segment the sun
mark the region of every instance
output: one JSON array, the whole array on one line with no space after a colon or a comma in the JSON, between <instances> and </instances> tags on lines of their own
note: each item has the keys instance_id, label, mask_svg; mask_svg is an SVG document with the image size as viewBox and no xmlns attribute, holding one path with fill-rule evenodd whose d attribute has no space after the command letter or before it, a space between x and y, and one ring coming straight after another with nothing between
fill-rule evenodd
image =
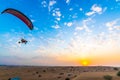
<instances>
[{"instance_id":1,"label":"sun","mask_svg":"<svg viewBox=\"0 0 120 80\"><path fill-rule=\"evenodd\" d=\"M81 63L83 66L88 66L89 65L89 61L87 60L82 60Z\"/></svg>"}]
</instances>

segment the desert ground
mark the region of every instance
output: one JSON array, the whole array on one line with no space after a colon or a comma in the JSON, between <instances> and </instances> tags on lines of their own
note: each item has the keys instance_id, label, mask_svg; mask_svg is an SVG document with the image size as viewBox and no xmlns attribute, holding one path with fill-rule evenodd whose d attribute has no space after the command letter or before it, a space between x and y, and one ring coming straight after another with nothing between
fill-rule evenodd
<instances>
[{"instance_id":1,"label":"desert ground","mask_svg":"<svg viewBox=\"0 0 120 80\"><path fill-rule=\"evenodd\" d=\"M8 80L10 78L14 77L18 77L22 80L68 80L67 78L69 78L69 80L105 80L103 77L103 76L108 75L112 76L112 80L120 80L120 77L116 75L117 73L120 69L120 68L104 66L85 66L87 67L79 66L48 66L50 67L46 66L0 66L0 80Z\"/></svg>"}]
</instances>

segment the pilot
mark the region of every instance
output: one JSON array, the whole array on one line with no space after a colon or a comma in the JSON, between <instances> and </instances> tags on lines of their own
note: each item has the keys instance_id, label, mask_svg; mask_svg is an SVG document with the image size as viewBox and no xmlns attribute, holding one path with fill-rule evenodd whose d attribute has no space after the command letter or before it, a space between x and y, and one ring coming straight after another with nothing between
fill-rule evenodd
<instances>
[{"instance_id":1,"label":"pilot","mask_svg":"<svg viewBox=\"0 0 120 80\"><path fill-rule=\"evenodd\" d=\"M23 43L26 44L28 41L22 38L21 41L17 42L19 43Z\"/></svg>"}]
</instances>

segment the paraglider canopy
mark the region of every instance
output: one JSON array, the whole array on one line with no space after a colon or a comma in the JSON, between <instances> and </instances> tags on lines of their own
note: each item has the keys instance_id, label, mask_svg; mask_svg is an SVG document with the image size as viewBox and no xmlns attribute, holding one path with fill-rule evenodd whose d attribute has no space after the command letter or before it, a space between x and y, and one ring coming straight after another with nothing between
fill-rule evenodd
<instances>
[{"instance_id":1,"label":"paraglider canopy","mask_svg":"<svg viewBox=\"0 0 120 80\"><path fill-rule=\"evenodd\" d=\"M33 30L33 25L30 19L25 15L21 12L15 9L9 8L5 9L2 13L1 11L1 14L6 13L12 14L13 15L17 17L23 21L29 28L31 30Z\"/></svg>"}]
</instances>

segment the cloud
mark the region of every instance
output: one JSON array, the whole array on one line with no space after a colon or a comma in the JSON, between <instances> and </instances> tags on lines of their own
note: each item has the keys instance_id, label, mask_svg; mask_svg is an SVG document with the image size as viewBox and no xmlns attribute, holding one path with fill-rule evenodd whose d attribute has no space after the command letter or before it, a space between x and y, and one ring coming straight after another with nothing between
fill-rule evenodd
<instances>
[{"instance_id":1,"label":"cloud","mask_svg":"<svg viewBox=\"0 0 120 80\"><path fill-rule=\"evenodd\" d=\"M46 1L42 1L41 3L43 7L47 7L48 5Z\"/></svg>"},{"instance_id":2,"label":"cloud","mask_svg":"<svg viewBox=\"0 0 120 80\"><path fill-rule=\"evenodd\" d=\"M79 8L80 11L83 11L83 8Z\"/></svg>"},{"instance_id":3,"label":"cloud","mask_svg":"<svg viewBox=\"0 0 120 80\"><path fill-rule=\"evenodd\" d=\"M56 18L57 21L60 21L62 19L60 18Z\"/></svg>"},{"instance_id":4,"label":"cloud","mask_svg":"<svg viewBox=\"0 0 120 80\"><path fill-rule=\"evenodd\" d=\"M57 3L56 2L55 0L51 0L49 3L49 6L52 6Z\"/></svg>"},{"instance_id":5,"label":"cloud","mask_svg":"<svg viewBox=\"0 0 120 80\"><path fill-rule=\"evenodd\" d=\"M49 3L48 7L49 13L53 7L57 2L54 0L50 0Z\"/></svg>"},{"instance_id":6,"label":"cloud","mask_svg":"<svg viewBox=\"0 0 120 80\"><path fill-rule=\"evenodd\" d=\"M91 16L97 13L100 14L102 14L102 10L103 11L102 7L99 6L95 4L91 7L91 11L86 13L85 15L90 16Z\"/></svg>"},{"instance_id":7,"label":"cloud","mask_svg":"<svg viewBox=\"0 0 120 80\"><path fill-rule=\"evenodd\" d=\"M100 34L99 32L99 36L95 35L91 34L93 35L88 34L90 35L86 35L82 34L83 35L76 34L75 37L73 37L69 43L69 44L66 48L65 50L69 51L67 52L75 55L78 55L82 57L86 57L91 55L92 56L91 54L96 55L107 54L111 52L109 51L114 52L117 50L119 50L120 46L118 44L120 42L118 38L119 36L120 38L119 34L115 34L114 32L114 35L109 34L105 35L107 34L105 32L101 32ZM114 50L113 48L114 45ZM110 53L113 54L115 53ZM117 47L119 46L119 48Z\"/></svg>"},{"instance_id":8,"label":"cloud","mask_svg":"<svg viewBox=\"0 0 120 80\"><path fill-rule=\"evenodd\" d=\"M52 26L52 28L57 29L61 27L58 25L54 25L56 26Z\"/></svg>"},{"instance_id":9,"label":"cloud","mask_svg":"<svg viewBox=\"0 0 120 80\"><path fill-rule=\"evenodd\" d=\"M83 30L85 28L83 27L79 27L77 26L75 30Z\"/></svg>"},{"instance_id":10,"label":"cloud","mask_svg":"<svg viewBox=\"0 0 120 80\"><path fill-rule=\"evenodd\" d=\"M87 16L90 16L96 13L93 11L91 12L86 13Z\"/></svg>"},{"instance_id":11,"label":"cloud","mask_svg":"<svg viewBox=\"0 0 120 80\"><path fill-rule=\"evenodd\" d=\"M102 8L98 6L96 4L92 6L91 10L98 13L101 13L102 9Z\"/></svg>"},{"instance_id":12,"label":"cloud","mask_svg":"<svg viewBox=\"0 0 120 80\"><path fill-rule=\"evenodd\" d=\"M73 8L70 8L69 11L73 11Z\"/></svg>"},{"instance_id":13,"label":"cloud","mask_svg":"<svg viewBox=\"0 0 120 80\"><path fill-rule=\"evenodd\" d=\"M108 30L110 30L111 31L117 29L115 30L119 30L120 29L120 25L116 25L118 24L119 19L117 19L106 23L105 25L107 26Z\"/></svg>"},{"instance_id":14,"label":"cloud","mask_svg":"<svg viewBox=\"0 0 120 80\"><path fill-rule=\"evenodd\" d=\"M31 19L31 22L35 22L35 20L33 19Z\"/></svg>"},{"instance_id":15,"label":"cloud","mask_svg":"<svg viewBox=\"0 0 120 80\"><path fill-rule=\"evenodd\" d=\"M60 21L61 19L62 14L61 13L59 8L55 8L52 12L52 16L54 16L57 21Z\"/></svg>"},{"instance_id":16,"label":"cloud","mask_svg":"<svg viewBox=\"0 0 120 80\"><path fill-rule=\"evenodd\" d=\"M68 27L69 27L73 26L74 22L70 21L71 22L64 22L64 25Z\"/></svg>"},{"instance_id":17,"label":"cloud","mask_svg":"<svg viewBox=\"0 0 120 80\"><path fill-rule=\"evenodd\" d=\"M120 30L120 25L117 25L113 27L117 30Z\"/></svg>"},{"instance_id":18,"label":"cloud","mask_svg":"<svg viewBox=\"0 0 120 80\"><path fill-rule=\"evenodd\" d=\"M66 3L69 4L70 2L70 0L66 0Z\"/></svg>"},{"instance_id":19,"label":"cloud","mask_svg":"<svg viewBox=\"0 0 120 80\"><path fill-rule=\"evenodd\" d=\"M74 24L72 22L68 22L66 25L69 27L70 27Z\"/></svg>"},{"instance_id":20,"label":"cloud","mask_svg":"<svg viewBox=\"0 0 120 80\"><path fill-rule=\"evenodd\" d=\"M93 22L92 18L88 18L82 21L82 26L80 26L76 25L75 31L80 30L84 30L89 33L90 32L91 32L93 31L89 29L88 25L92 23Z\"/></svg>"},{"instance_id":21,"label":"cloud","mask_svg":"<svg viewBox=\"0 0 120 80\"><path fill-rule=\"evenodd\" d=\"M61 16L61 12L60 12L59 8L55 8L57 9L53 10L53 16L61 17L59 16Z\"/></svg>"},{"instance_id":22,"label":"cloud","mask_svg":"<svg viewBox=\"0 0 120 80\"><path fill-rule=\"evenodd\" d=\"M111 27L115 25L117 23L116 19L115 21L109 22L106 23L107 28L108 27Z\"/></svg>"}]
</instances>

